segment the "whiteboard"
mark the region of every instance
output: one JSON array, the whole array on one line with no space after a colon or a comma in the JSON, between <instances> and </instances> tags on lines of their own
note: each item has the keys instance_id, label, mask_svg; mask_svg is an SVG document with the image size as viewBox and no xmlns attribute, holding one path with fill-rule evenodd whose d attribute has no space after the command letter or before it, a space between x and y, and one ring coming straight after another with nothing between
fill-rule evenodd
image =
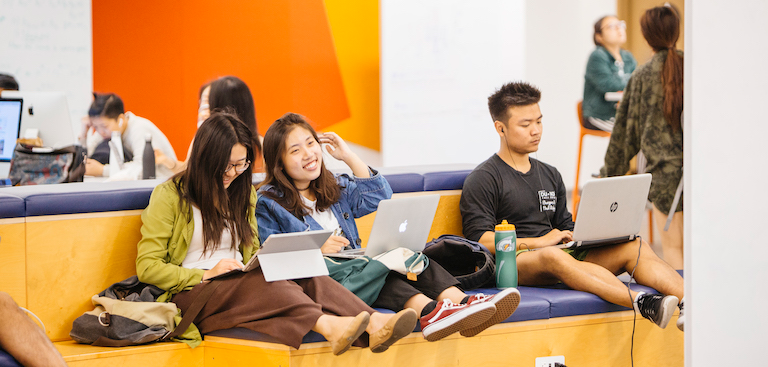
<instances>
[{"instance_id":1,"label":"whiteboard","mask_svg":"<svg viewBox=\"0 0 768 367\"><path fill-rule=\"evenodd\" d=\"M0 0L0 72L13 75L17 80L22 91L49 91L64 92L67 98L74 131L77 135L80 130L80 117L86 115L91 101L91 92L93 88L91 0Z\"/></svg>"},{"instance_id":2,"label":"whiteboard","mask_svg":"<svg viewBox=\"0 0 768 367\"><path fill-rule=\"evenodd\" d=\"M437 0L421 1L399 0L382 0L380 4L381 48L381 130L383 166L419 165L451 163L479 163L491 156L498 149L499 143L487 106L487 97L506 82L523 79L525 75L525 0L487 0L479 1Z\"/></svg>"}]
</instances>

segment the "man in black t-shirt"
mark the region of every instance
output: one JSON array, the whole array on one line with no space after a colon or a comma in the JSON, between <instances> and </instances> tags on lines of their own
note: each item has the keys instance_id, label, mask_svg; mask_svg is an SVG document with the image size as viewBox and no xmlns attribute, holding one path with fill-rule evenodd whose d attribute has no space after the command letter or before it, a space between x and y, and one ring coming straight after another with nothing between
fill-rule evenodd
<instances>
[{"instance_id":1,"label":"man in black t-shirt","mask_svg":"<svg viewBox=\"0 0 768 367\"><path fill-rule=\"evenodd\" d=\"M539 107L540 91L528 83L516 82L505 85L488 98L489 109L501 144L498 152L477 167L465 180L460 203L464 234L468 239L480 242L495 254L494 227L505 219L516 227L517 239L519 284L533 286L554 284L560 281L574 289L592 293L610 302L628 307L634 307L645 317L664 329L683 296L683 279L678 273L656 255L647 243L639 239L622 244L584 250L562 250L551 246L572 240L574 224L566 204L566 193L562 178L556 168L529 157L530 153L536 152L542 136L542 114ZM657 289L663 295L653 295L629 290L615 275L634 271L636 282ZM678 328L683 329L683 306L681 302Z\"/></svg>"}]
</instances>

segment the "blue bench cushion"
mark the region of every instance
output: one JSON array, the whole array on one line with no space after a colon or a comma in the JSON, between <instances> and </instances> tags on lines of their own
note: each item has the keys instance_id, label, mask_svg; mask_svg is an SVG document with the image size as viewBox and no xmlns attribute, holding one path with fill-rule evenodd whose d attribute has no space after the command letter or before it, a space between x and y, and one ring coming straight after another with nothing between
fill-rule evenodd
<instances>
[{"instance_id":1,"label":"blue bench cushion","mask_svg":"<svg viewBox=\"0 0 768 367\"><path fill-rule=\"evenodd\" d=\"M207 334L203 337L214 336L245 340L275 343L280 343L276 339L268 335L250 330L251 329L237 327L237 328L226 329L218 330ZM302 341L304 343L312 343L325 341L325 338L321 334L311 331L306 335L305 335Z\"/></svg>"},{"instance_id":2,"label":"blue bench cushion","mask_svg":"<svg viewBox=\"0 0 768 367\"><path fill-rule=\"evenodd\" d=\"M23 199L16 196L3 193L0 193L0 219L5 218L19 218L25 216L25 203Z\"/></svg>"},{"instance_id":3,"label":"blue bench cushion","mask_svg":"<svg viewBox=\"0 0 768 367\"><path fill-rule=\"evenodd\" d=\"M155 186L163 181L157 180L141 180L139 181L74 183L51 185L28 186L7 188L5 193L19 197L25 201L25 216L36 216L99 212L144 209L148 204L151 193Z\"/></svg>"},{"instance_id":4,"label":"blue bench cushion","mask_svg":"<svg viewBox=\"0 0 768 367\"><path fill-rule=\"evenodd\" d=\"M413 173L402 173L400 174L390 174L384 176L387 180L393 190L394 193L415 192L423 191L424 185L424 175Z\"/></svg>"},{"instance_id":5,"label":"blue bench cushion","mask_svg":"<svg viewBox=\"0 0 768 367\"><path fill-rule=\"evenodd\" d=\"M434 172L424 173L424 191L453 190L462 189L464 181L472 170L463 170L461 171L456 171Z\"/></svg>"},{"instance_id":6,"label":"blue bench cushion","mask_svg":"<svg viewBox=\"0 0 768 367\"><path fill-rule=\"evenodd\" d=\"M530 292L528 287L519 287L518 289L521 295L521 301L518 307L511 317L501 323L517 321L523 321L547 319L550 317L550 302L543 298ZM488 295L499 293L500 289L496 288L479 288L465 293L470 294L482 293Z\"/></svg>"},{"instance_id":7,"label":"blue bench cushion","mask_svg":"<svg viewBox=\"0 0 768 367\"><path fill-rule=\"evenodd\" d=\"M590 293L568 289L567 287L560 285L546 288L534 287L520 287L521 295L536 297L546 300L550 304L549 311L549 318L603 313L630 310L628 308L607 302L595 295ZM649 293L659 293L651 288L632 283L631 288L636 291L643 291Z\"/></svg>"}]
</instances>

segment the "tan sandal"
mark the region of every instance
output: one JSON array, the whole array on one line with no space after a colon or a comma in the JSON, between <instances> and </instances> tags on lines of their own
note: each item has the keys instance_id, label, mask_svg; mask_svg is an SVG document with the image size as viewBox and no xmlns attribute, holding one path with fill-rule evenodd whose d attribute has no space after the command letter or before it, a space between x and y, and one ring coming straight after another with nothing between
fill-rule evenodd
<instances>
[{"instance_id":1,"label":"tan sandal","mask_svg":"<svg viewBox=\"0 0 768 367\"><path fill-rule=\"evenodd\" d=\"M356 316L350 323L345 331L339 339L330 341L331 347L334 355L339 355L347 351L351 346L354 341L358 339L365 330L368 325L370 318L370 314L364 310Z\"/></svg>"},{"instance_id":2,"label":"tan sandal","mask_svg":"<svg viewBox=\"0 0 768 367\"><path fill-rule=\"evenodd\" d=\"M408 335L413 331L418 320L418 317L415 310L411 309L404 309L396 314L379 330L370 335L369 340L370 349L374 353L380 353L385 351L393 344L397 341Z\"/></svg>"}]
</instances>

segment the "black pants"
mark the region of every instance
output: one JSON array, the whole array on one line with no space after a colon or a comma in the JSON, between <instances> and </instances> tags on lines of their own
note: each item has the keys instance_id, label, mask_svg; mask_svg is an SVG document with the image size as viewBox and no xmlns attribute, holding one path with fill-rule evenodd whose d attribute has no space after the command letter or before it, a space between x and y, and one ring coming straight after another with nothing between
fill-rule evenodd
<instances>
[{"instance_id":1,"label":"black pants","mask_svg":"<svg viewBox=\"0 0 768 367\"><path fill-rule=\"evenodd\" d=\"M416 281L409 281L406 276L394 271L389 272L386 281L377 299L371 307L389 309L397 312L404 309L406 301L415 295L422 293L429 298L434 299L447 288L460 285L458 280L436 262L430 261L428 266L422 273L418 275Z\"/></svg>"}]
</instances>

